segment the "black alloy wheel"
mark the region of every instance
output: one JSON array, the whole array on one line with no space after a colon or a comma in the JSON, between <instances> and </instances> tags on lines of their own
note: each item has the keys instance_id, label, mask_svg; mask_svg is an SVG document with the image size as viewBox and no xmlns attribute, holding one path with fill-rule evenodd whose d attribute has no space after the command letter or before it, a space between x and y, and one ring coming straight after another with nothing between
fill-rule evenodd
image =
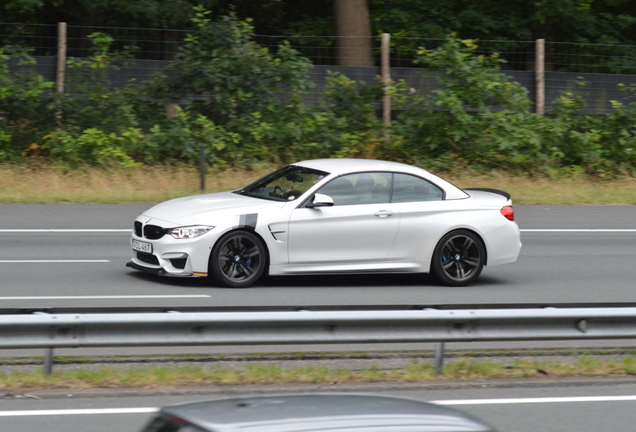
<instances>
[{"instance_id":1,"label":"black alloy wheel","mask_svg":"<svg viewBox=\"0 0 636 432\"><path fill-rule=\"evenodd\" d=\"M466 286L473 282L480 274L485 263L486 252L482 240L474 233L467 230L458 230L446 234L439 242L433 255L433 259L431 271L438 281L449 286Z\"/></svg>"},{"instance_id":2,"label":"black alloy wheel","mask_svg":"<svg viewBox=\"0 0 636 432\"><path fill-rule=\"evenodd\" d=\"M257 281L264 272L267 260L265 249L260 239L255 235L246 231L234 231L223 236L216 244L210 257L209 272L216 282L223 286L237 288L248 287Z\"/></svg>"}]
</instances>

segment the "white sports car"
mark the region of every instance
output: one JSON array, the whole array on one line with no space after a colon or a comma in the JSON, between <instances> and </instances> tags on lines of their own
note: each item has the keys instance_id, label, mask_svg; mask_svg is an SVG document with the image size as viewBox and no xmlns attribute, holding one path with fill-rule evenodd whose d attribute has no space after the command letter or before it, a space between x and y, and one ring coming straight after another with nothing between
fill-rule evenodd
<instances>
[{"instance_id":1,"label":"white sports car","mask_svg":"<svg viewBox=\"0 0 636 432\"><path fill-rule=\"evenodd\" d=\"M358 273L432 273L440 283L453 286L466 286L477 278L485 265L492 266L516 261L521 248L520 235L510 197L507 193L492 189L461 189L422 169L399 163L356 159L325 159L303 161L278 169L240 190L174 199L152 207L135 220L132 236L132 259L127 265L135 269L165 276L212 277L217 284L230 287L248 287L264 274L279 275Z\"/></svg>"}]
</instances>

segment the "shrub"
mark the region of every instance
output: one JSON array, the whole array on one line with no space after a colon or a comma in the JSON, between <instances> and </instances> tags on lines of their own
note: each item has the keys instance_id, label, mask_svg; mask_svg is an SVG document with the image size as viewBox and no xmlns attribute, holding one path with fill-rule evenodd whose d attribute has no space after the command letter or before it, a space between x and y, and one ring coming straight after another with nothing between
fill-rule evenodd
<instances>
[{"instance_id":1,"label":"shrub","mask_svg":"<svg viewBox=\"0 0 636 432\"><path fill-rule=\"evenodd\" d=\"M475 54L477 46L474 40L460 40L451 35L447 43L432 51L421 49L418 62L427 66L428 70L439 71L438 80L445 84L444 88L432 92L432 96L425 97L414 94L403 95L400 100L402 111L393 130L403 136L406 144L421 158L443 159L449 161L461 161L487 167L501 167L517 169L527 169L548 164L553 160L545 147L545 137L556 127L551 119L530 113L531 103L524 88L518 83L511 81L498 70L501 61L496 53L489 57Z\"/></svg>"},{"instance_id":2,"label":"shrub","mask_svg":"<svg viewBox=\"0 0 636 432\"><path fill-rule=\"evenodd\" d=\"M34 62L25 52L11 47L1 47L0 52L0 160L14 160L18 158L33 144L42 144L39 137L42 132L50 130L54 124L53 83L45 81L42 76L35 73L33 68ZM15 68L14 73L9 70L10 62Z\"/></svg>"},{"instance_id":3,"label":"shrub","mask_svg":"<svg viewBox=\"0 0 636 432\"><path fill-rule=\"evenodd\" d=\"M164 118L163 108L143 98L143 88L133 80L129 82L122 88L116 88L109 77L129 61L130 54L126 52L111 52L113 38L107 34L97 32L88 36L93 42L92 55L87 59L70 59L67 64L68 81L65 94L61 101L63 128L77 132L92 128L98 128L109 131L117 131L121 129L139 127L147 129Z\"/></svg>"},{"instance_id":4,"label":"shrub","mask_svg":"<svg viewBox=\"0 0 636 432\"><path fill-rule=\"evenodd\" d=\"M384 128L376 112L384 92L384 84L358 82L338 73L330 73L317 106L304 104L305 93L310 86L307 74L310 63L285 43L271 50L254 43L252 25L231 15L212 21L207 10L197 6L193 32L187 37L172 68L143 86L132 81L122 88L114 88L108 74L128 62L127 52L111 52L112 37L101 32L90 35L95 45L89 59L69 61L67 94L53 94L53 85L32 72L32 61L23 53L0 48L0 161L30 156L49 156L70 165L91 164L196 163L203 145L208 162L220 167L249 165L257 161L284 163L302 159L333 157L381 158L421 164L436 170L450 169L455 165L536 172L563 171L608 176L621 172L633 173L636 162L636 86L622 86L627 95L624 102L612 101L614 112L605 116L585 116L581 90L562 92L553 103L551 116L539 116L531 112L532 105L524 88L499 72L500 57L478 55L476 41L449 37L447 43L432 51L420 49L418 62L436 75L444 87L425 96L408 89L403 81L387 86L394 102L395 118L389 131ZM173 120L164 119L163 104L182 102Z\"/></svg>"},{"instance_id":5,"label":"shrub","mask_svg":"<svg viewBox=\"0 0 636 432\"><path fill-rule=\"evenodd\" d=\"M52 157L62 160L72 166L77 166L89 163L94 163L106 165L116 161L127 167L133 167L139 165L129 154L132 149L139 147L145 138L141 130L134 128L129 128L119 133L113 132L109 133L94 127L83 131L78 137L66 131L57 131L47 137L50 141L51 153Z\"/></svg>"},{"instance_id":6,"label":"shrub","mask_svg":"<svg viewBox=\"0 0 636 432\"><path fill-rule=\"evenodd\" d=\"M178 52L176 61L165 74L160 74L146 87L149 94L162 103L182 103L189 99L189 109L203 115L221 125L256 112L270 112L294 101L293 95L303 92L310 85L306 75L311 63L286 43L279 44L274 53L253 41L254 32L249 20L240 21L233 15L223 16L214 22L207 16L211 13L200 6L195 8L194 29L187 37Z\"/></svg>"}]
</instances>

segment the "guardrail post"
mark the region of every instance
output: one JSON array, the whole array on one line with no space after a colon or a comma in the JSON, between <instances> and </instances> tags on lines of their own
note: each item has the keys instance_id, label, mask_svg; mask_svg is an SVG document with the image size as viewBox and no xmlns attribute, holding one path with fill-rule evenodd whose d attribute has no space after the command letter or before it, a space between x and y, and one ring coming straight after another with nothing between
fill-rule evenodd
<instances>
[{"instance_id":1,"label":"guardrail post","mask_svg":"<svg viewBox=\"0 0 636 432\"><path fill-rule=\"evenodd\" d=\"M52 374L53 366L53 348L48 348L45 350L44 363L44 375L48 375Z\"/></svg>"},{"instance_id":2,"label":"guardrail post","mask_svg":"<svg viewBox=\"0 0 636 432\"><path fill-rule=\"evenodd\" d=\"M443 372L443 368L444 346L444 342L439 342L435 344L435 374L440 376Z\"/></svg>"}]
</instances>

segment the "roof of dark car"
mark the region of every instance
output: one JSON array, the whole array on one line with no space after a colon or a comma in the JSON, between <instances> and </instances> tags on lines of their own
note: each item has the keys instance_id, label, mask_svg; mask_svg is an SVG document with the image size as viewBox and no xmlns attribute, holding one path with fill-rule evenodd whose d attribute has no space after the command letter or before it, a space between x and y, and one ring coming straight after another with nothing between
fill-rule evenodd
<instances>
[{"instance_id":1,"label":"roof of dark car","mask_svg":"<svg viewBox=\"0 0 636 432\"><path fill-rule=\"evenodd\" d=\"M362 432L369 427L379 430L412 430L414 426L419 431L492 431L487 426L460 412L451 409L411 399L368 395L320 393L322 394L305 394L245 397L183 404L162 408L161 413L180 418L205 430L221 432L236 431L273 431L280 432L340 430L354 428Z\"/></svg>"}]
</instances>

